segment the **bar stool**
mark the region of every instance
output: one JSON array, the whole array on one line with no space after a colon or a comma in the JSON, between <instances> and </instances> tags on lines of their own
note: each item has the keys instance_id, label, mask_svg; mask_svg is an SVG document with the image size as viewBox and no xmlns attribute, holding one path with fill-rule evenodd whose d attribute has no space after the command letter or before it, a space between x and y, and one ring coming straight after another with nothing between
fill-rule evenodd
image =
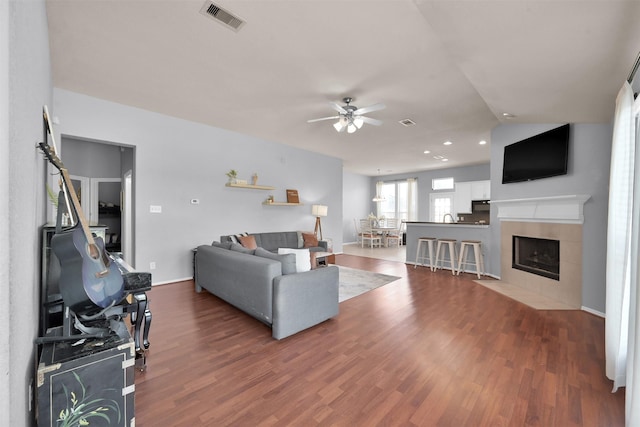
<instances>
[{"instance_id":1,"label":"bar stool","mask_svg":"<svg viewBox=\"0 0 640 427\"><path fill-rule=\"evenodd\" d=\"M418 265L425 266L424 262L427 258L423 244L427 247L428 251L429 267L431 271L435 271L434 256L434 242L436 242L436 238L430 237L419 237L417 245L416 258L414 266L414 270Z\"/></svg>"},{"instance_id":2,"label":"bar stool","mask_svg":"<svg viewBox=\"0 0 640 427\"><path fill-rule=\"evenodd\" d=\"M472 240L461 240L460 255L458 262L458 268L457 275L459 275L463 268L463 265L475 265L478 279L480 279L482 274L484 274L484 263L482 251L481 246L482 241ZM475 263L469 262L467 260L467 253L469 248L473 249L475 259Z\"/></svg>"},{"instance_id":3,"label":"bar stool","mask_svg":"<svg viewBox=\"0 0 640 427\"><path fill-rule=\"evenodd\" d=\"M434 272L438 268L438 264L440 261L440 268L443 268L445 260L450 263L452 274L455 275L456 273L456 269L455 265L456 259L456 247L457 239L451 239L443 238L437 240L436 261ZM449 260L444 259L445 252L445 248L448 248L449 254Z\"/></svg>"}]
</instances>

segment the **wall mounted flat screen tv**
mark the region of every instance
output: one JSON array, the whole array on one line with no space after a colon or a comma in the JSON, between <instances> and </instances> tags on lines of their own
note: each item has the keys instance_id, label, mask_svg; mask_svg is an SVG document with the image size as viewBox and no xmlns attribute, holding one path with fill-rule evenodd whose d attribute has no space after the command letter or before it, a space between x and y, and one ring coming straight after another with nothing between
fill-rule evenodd
<instances>
[{"instance_id":1,"label":"wall mounted flat screen tv","mask_svg":"<svg viewBox=\"0 0 640 427\"><path fill-rule=\"evenodd\" d=\"M567 124L509 145L505 146L504 151L503 175L502 184L520 182L567 174L569 147L570 124Z\"/></svg>"}]
</instances>

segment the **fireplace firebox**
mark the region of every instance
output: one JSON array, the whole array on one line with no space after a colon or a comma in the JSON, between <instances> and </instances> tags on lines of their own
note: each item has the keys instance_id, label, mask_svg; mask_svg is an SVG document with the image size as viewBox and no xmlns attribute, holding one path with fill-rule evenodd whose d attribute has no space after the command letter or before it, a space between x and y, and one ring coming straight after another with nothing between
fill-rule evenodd
<instances>
[{"instance_id":1,"label":"fireplace firebox","mask_svg":"<svg viewBox=\"0 0 640 427\"><path fill-rule=\"evenodd\" d=\"M512 268L513 268L559 281L560 277L560 244L559 240L555 240L513 235L512 256Z\"/></svg>"}]
</instances>

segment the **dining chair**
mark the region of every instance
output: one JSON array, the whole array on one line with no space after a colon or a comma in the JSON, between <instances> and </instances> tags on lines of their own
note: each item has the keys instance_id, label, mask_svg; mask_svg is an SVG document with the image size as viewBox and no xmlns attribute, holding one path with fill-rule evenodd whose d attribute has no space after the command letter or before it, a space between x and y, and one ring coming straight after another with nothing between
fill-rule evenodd
<instances>
[{"instance_id":1,"label":"dining chair","mask_svg":"<svg viewBox=\"0 0 640 427\"><path fill-rule=\"evenodd\" d=\"M400 247L402 238L400 229L402 224L398 219L394 218L386 219L385 226L390 229L386 234L386 246L389 247L393 246Z\"/></svg>"},{"instance_id":2,"label":"dining chair","mask_svg":"<svg viewBox=\"0 0 640 427\"><path fill-rule=\"evenodd\" d=\"M361 244L362 242L362 232L360 228L359 224L356 218L353 219L354 225L354 227L356 235L356 242L357 244Z\"/></svg>"},{"instance_id":3,"label":"dining chair","mask_svg":"<svg viewBox=\"0 0 640 427\"><path fill-rule=\"evenodd\" d=\"M361 219L360 222L361 243L361 247L365 247L364 246L365 241L369 241L370 247L373 248L375 244L381 247L381 237L377 234L373 232L371 224L369 219Z\"/></svg>"}]
</instances>

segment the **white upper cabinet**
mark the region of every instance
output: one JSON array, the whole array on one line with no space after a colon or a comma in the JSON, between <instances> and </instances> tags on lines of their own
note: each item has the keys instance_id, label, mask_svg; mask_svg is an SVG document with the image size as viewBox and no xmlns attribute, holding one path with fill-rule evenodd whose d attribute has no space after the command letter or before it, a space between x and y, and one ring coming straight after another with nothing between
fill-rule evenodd
<instances>
[{"instance_id":1,"label":"white upper cabinet","mask_svg":"<svg viewBox=\"0 0 640 427\"><path fill-rule=\"evenodd\" d=\"M490 200L490 180L485 180L483 181L474 181L470 182L471 186L471 200Z\"/></svg>"}]
</instances>

